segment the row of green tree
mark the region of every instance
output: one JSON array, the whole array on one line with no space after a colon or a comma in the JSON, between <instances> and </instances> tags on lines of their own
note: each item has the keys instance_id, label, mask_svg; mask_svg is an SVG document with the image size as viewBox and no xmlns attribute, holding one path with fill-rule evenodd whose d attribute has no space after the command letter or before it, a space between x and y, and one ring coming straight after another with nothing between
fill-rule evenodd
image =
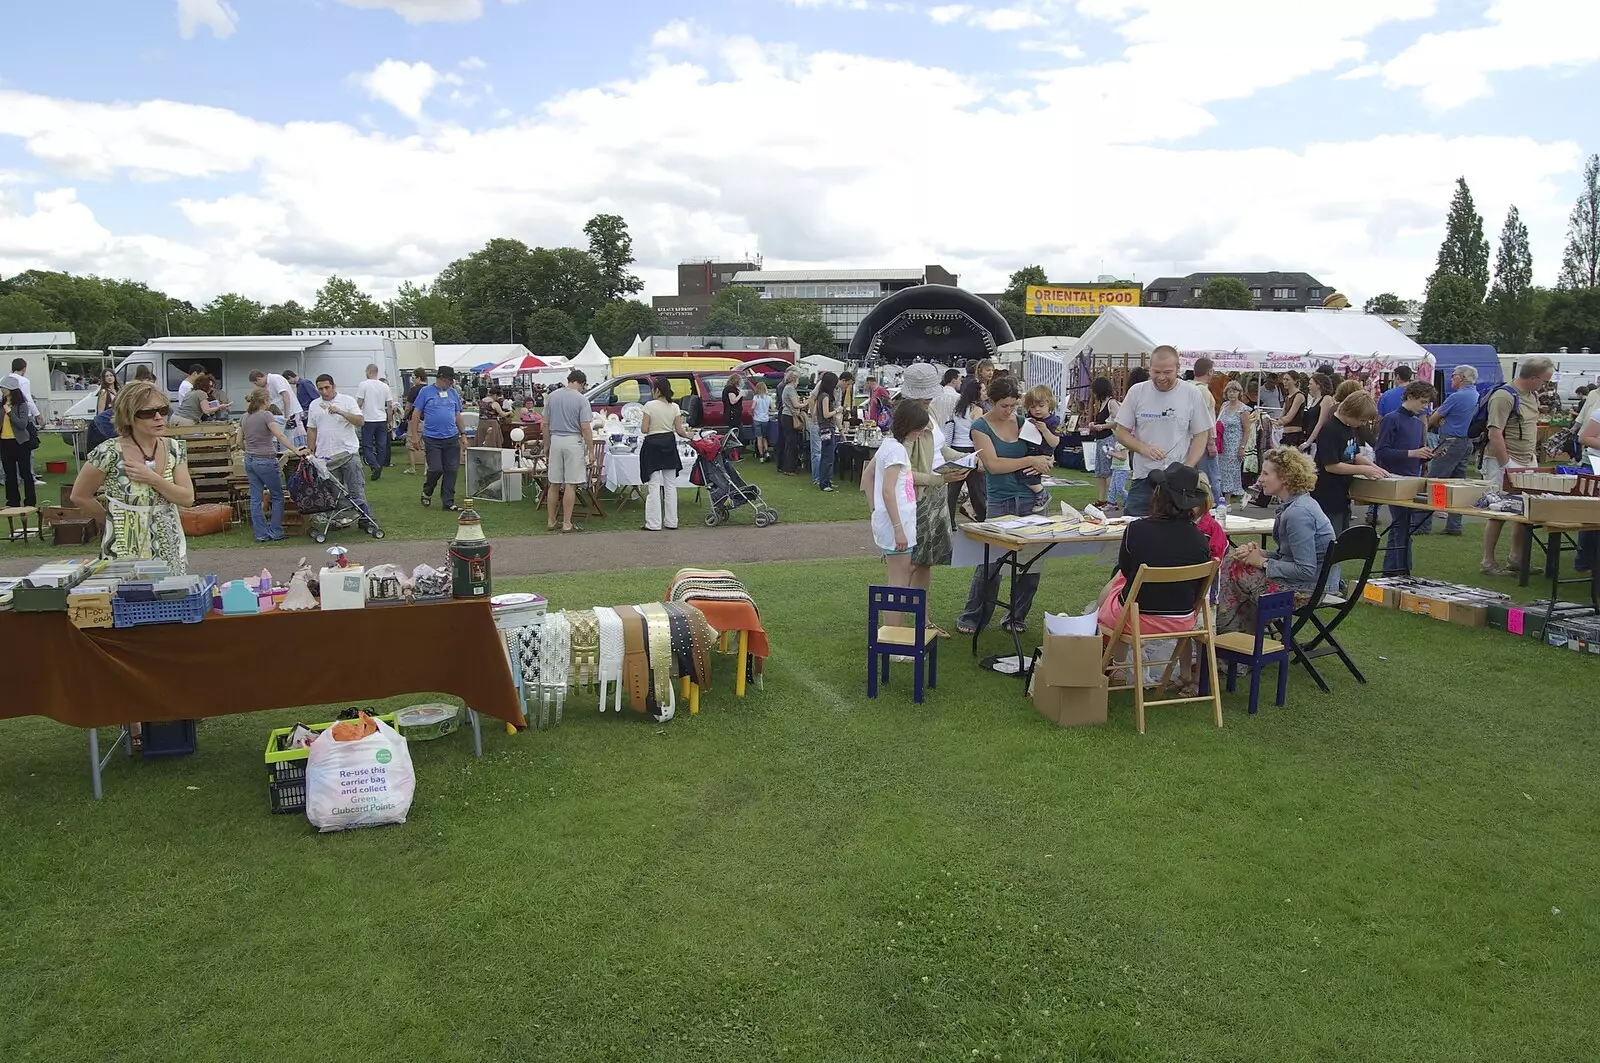
<instances>
[{"instance_id":1,"label":"row of green tree","mask_svg":"<svg viewBox=\"0 0 1600 1063\"><path fill-rule=\"evenodd\" d=\"M1488 240L1465 178L1459 178L1447 219L1446 232L1420 306L1419 337L1423 342L1456 343L1489 343L1505 354L1588 348L1600 351L1600 155L1591 155L1584 166L1582 189L1569 217L1568 236L1555 288L1535 287L1528 234L1515 205L1510 206L1503 224L1491 279ZM1368 303L1371 312L1396 313L1412 308L1390 292Z\"/></svg>"},{"instance_id":2,"label":"row of green tree","mask_svg":"<svg viewBox=\"0 0 1600 1063\"><path fill-rule=\"evenodd\" d=\"M586 222L587 249L530 247L517 239L499 238L446 266L431 285L402 284L393 298L379 302L348 278L331 276L308 307L292 300L268 305L239 293L224 293L199 306L135 281L34 270L0 280L0 332L74 331L82 349L141 344L149 337L283 335L302 327L429 326L437 343L520 342L537 354L575 355L591 333L609 356L622 353L635 337L661 333L661 324L653 308L633 297L644 285L630 270L635 258L625 219L604 213ZM751 289L729 289L713 309L713 324L733 335L792 335L807 353L834 353L834 343L816 307L787 300L762 300Z\"/></svg>"}]
</instances>

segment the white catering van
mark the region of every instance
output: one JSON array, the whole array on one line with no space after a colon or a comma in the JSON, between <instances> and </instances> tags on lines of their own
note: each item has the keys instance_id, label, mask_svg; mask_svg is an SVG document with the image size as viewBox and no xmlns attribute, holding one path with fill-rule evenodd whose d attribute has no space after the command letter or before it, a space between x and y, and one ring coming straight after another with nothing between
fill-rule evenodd
<instances>
[{"instance_id":1,"label":"white catering van","mask_svg":"<svg viewBox=\"0 0 1600 1063\"><path fill-rule=\"evenodd\" d=\"M432 366L434 354L431 328L298 328L289 336L173 337L153 339L138 347L112 347L112 352L119 357L114 370L120 385L133 380L140 365L150 368L156 382L175 402L179 386L195 365L217 378L219 397L229 400L233 416L244 413L250 373L256 370L281 374L290 369L309 381L325 373L333 377L340 391L351 395L364 378L367 365L376 364L398 398L406 390L401 368ZM92 391L71 410L73 416L92 417L96 404Z\"/></svg>"}]
</instances>

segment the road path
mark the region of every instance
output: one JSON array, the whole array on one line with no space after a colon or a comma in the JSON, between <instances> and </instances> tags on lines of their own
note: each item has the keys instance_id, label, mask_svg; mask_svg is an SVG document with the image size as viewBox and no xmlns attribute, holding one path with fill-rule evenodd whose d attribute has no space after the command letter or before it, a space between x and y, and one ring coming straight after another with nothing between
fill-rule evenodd
<instances>
[{"instance_id":1,"label":"road path","mask_svg":"<svg viewBox=\"0 0 1600 1063\"><path fill-rule=\"evenodd\" d=\"M736 525L713 528L684 526L673 532L613 531L493 538L492 571L497 578L653 566L723 567L756 562L870 557L877 553L868 521L819 524L779 524L765 529ZM225 580L256 574L264 567L277 574L286 573L304 556L315 566L332 544L347 546L353 564L396 563L408 570L425 562L442 568L446 561L444 542L375 540L356 532L319 545L303 535L287 546L207 549L203 539L191 540L188 555L190 572L215 573ZM24 575L48 559L40 557L5 557L0 548L0 575ZM71 556L74 548L62 547L61 556Z\"/></svg>"}]
</instances>

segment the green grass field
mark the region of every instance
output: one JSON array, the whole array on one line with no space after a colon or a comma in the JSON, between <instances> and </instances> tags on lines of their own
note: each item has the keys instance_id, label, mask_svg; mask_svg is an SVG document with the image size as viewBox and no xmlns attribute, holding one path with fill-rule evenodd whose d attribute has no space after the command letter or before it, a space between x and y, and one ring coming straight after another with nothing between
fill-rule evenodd
<instances>
[{"instance_id":1,"label":"green grass field","mask_svg":"<svg viewBox=\"0 0 1600 1063\"><path fill-rule=\"evenodd\" d=\"M21 1060L224 1061L294 1057L413 1060L1299 1060L1591 1060L1600 1030L1600 852L1595 845L1595 660L1505 635L1362 606L1343 633L1372 682L1333 674L1330 696L1295 672L1288 706L1246 716L1243 696L1228 698L1221 732L1201 707L1152 709L1146 736L1134 733L1128 695L1114 695L1107 727L1061 730L1033 711L1015 681L977 671L964 642L943 643L940 687L913 706L904 665L878 701L864 699L864 587L883 573L874 561L749 566L744 572L776 646L765 690L736 701L725 659L699 716L660 725L569 706L559 729L510 737L490 727L479 763L465 734L415 748L420 787L407 825L317 837L301 818L268 815L261 754L267 730L326 709L204 720L197 757L111 766L103 803L90 800L81 733L38 719L0 722L0 984L9 988L0 1058ZM668 573L634 570L513 582L567 607L650 599ZM1080 559L1047 563L1039 608L1081 607L1106 574ZM361 647L328 660L254 662L254 668L381 667L383 654L427 647ZM936 573L935 615L952 618L965 594L964 572Z\"/></svg>"}]
</instances>

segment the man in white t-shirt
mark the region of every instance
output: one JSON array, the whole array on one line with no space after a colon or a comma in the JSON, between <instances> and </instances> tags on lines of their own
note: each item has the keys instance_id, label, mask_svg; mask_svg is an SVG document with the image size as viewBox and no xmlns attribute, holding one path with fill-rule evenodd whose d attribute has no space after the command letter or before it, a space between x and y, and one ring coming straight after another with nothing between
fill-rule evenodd
<instances>
[{"instance_id":1,"label":"man in white t-shirt","mask_svg":"<svg viewBox=\"0 0 1600 1063\"><path fill-rule=\"evenodd\" d=\"M331 375L323 374L317 378L316 385L320 398L306 415L309 445L316 456L326 462L331 473L340 479L353 499L364 502L364 478L361 472L359 431L363 424L360 406L353 397L338 393Z\"/></svg>"},{"instance_id":2,"label":"man in white t-shirt","mask_svg":"<svg viewBox=\"0 0 1600 1063\"><path fill-rule=\"evenodd\" d=\"M193 389L197 380L204 372L204 367L195 363L190 368L184 380L180 381L177 391L177 396L180 403L189 391Z\"/></svg>"},{"instance_id":3,"label":"man in white t-shirt","mask_svg":"<svg viewBox=\"0 0 1600 1063\"><path fill-rule=\"evenodd\" d=\"M1132 476L1124 511L1127 516L1146 516L1149 511L1151 487L1146 478L1152 469L1161 468L1176 460L1195 468L1205 453L1207 440L1214 437L1214 421L1209 421L1205 404L1196 388L1179 379L1179 354L1173 346L1163 345L1152 351L1149 380L1130 387L1112 426L1118 442L1130 451Z\"/></svg>"},{"instance_id":4,"label":"man in white t-shirt","mask_svg":"<svg viewBox=\"0 0 1600 1063\"><path fill-rule=\"evenodd\" d=\"M366 377L356 389L356 398L363 416L360 438L361 455L371 472L373 481L380 479L382 470L389 462L389 413L396 403L390 386L379 378L379 366L370 363L366 368Z\"/></svg>"}]
</instances>

